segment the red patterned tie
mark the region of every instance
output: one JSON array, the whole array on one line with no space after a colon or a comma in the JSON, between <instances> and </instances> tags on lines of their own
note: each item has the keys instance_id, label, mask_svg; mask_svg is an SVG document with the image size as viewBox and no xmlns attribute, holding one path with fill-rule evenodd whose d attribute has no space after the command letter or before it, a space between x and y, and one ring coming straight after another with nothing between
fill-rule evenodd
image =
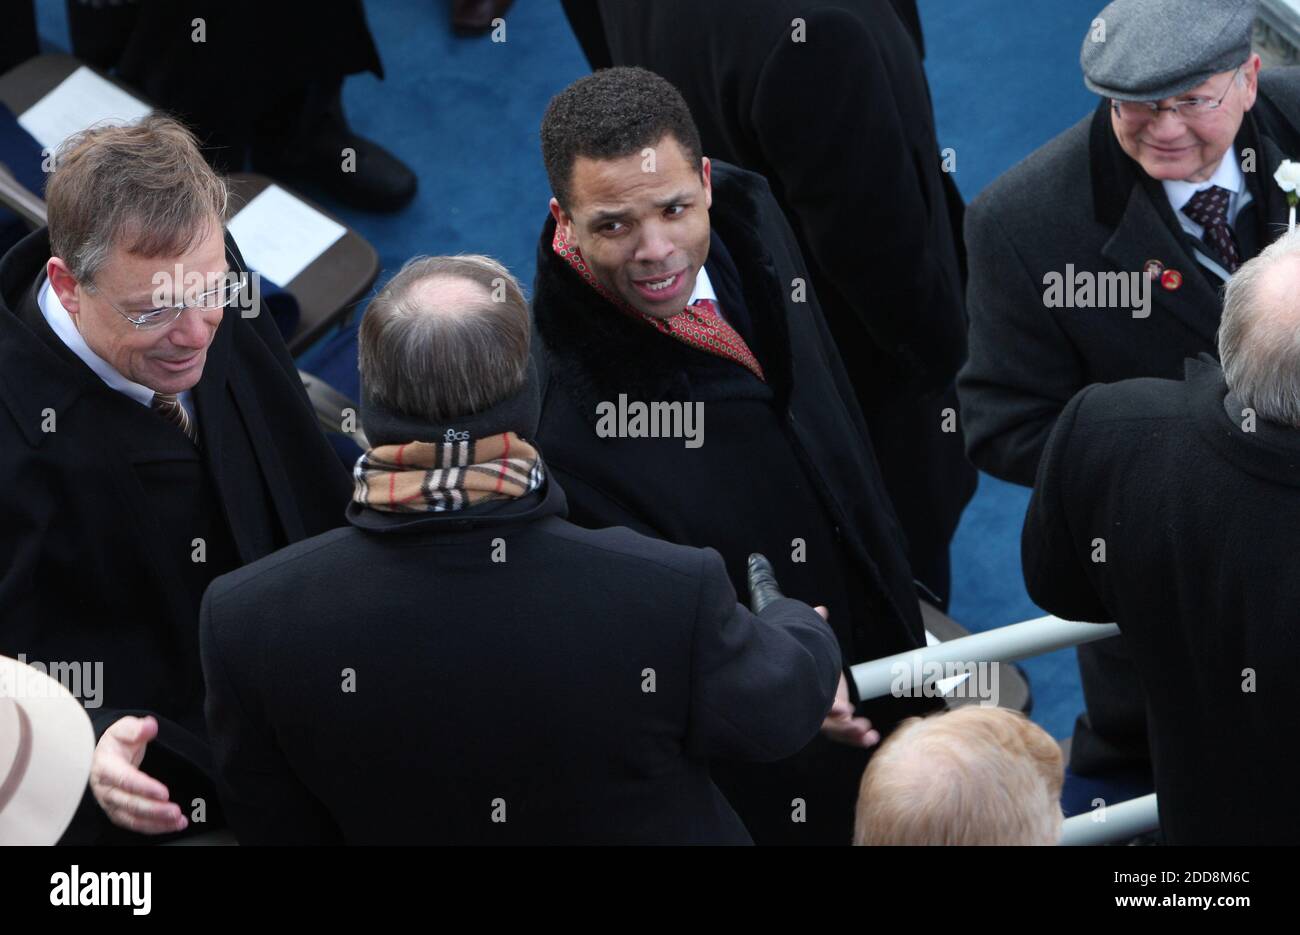
<instances>
[{"instance_id":1,"label":"red patterned tie","mask_svg":"<svg viewBox=\"0 0 1300 935\"><path fill-rule=\"evenodd\" d=\"M664 323L672 336L683 342L739 363L751 371L761 380L765 379L760 365L740 335L722 317L714 300L701 299ZM657 325L660 319L653 319Z\"/></svg>"},{"instance_id":2,"label":"red patterned tie","mask_svg":"<svg viewBox=\"0 0 1300 935\"><path fill-rule=\"evenodd\" d=\"M765 382L765 376L757 359L738 332L723 319L714 300L705 299L687 307L682 312L667 319L662 319L640 312L623 301L596 281L577 246L566 241L557 226L552 245L553 251L568 263L582 279L608 301L621 310L679 341L692 347L737 363L751 371L756 377Z\"/></svg>"}]
</instances>

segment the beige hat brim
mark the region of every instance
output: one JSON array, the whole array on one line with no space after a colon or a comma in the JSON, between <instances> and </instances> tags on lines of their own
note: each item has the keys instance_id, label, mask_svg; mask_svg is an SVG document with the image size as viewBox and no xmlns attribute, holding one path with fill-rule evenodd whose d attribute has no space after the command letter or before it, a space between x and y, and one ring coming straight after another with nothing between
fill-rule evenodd
<instances>
[{"instance_id":1,"label":"beige hat brim","mask_svg":"<svg viewBox=\"0 0 1300 935\"><path fill-rule=\"evenodd\" d=\"M0 845L53 845L67 828L80 803L88 780L96 741L92 724L81 703L61 683L29 666L8 657L0 656Z\"/></svg>"}]
</instances>

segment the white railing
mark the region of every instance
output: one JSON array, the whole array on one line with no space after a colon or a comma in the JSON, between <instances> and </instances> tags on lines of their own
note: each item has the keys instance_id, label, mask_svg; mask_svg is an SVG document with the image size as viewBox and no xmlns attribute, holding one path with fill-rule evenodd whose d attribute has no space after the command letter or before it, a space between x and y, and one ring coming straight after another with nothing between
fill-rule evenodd
<instances>
[{"instance_id":1,"label":"white railing","mask_svg":"<svg viewBox=\"0 0 1300 935\"><path fill-rule=\"evenodd\" d=\"M959 668L981 663L1007 663L1118 635L1117 625L1067 621L1054 616L1046 616L971 635L855 665L851 670L860 698L866 700L890 695L901 677L905 677L910 691L919 689L911 680L911 674L952 666ZM1061 846L1089 846L1120 842L1157 829L1159 824L1156 794L1152 794L1066 819L1062 827Z\"/></svg>"},{"instance_id":2,"label":"white railing","mask_svg":"<svg viewBox=\"0 0 1300 935\"><path fill-rule=\"evenodd\" d=\"M1066 819L1062 827L1061 846L1096 846L1128 840L1138 835L1156 830L1159 826L1157 798L1155 792L1139 798L1111 805Z\"/></svg>"},{"instance_id":3,"label":"white railing","mask_svg":"<svg viewBox=\"0 0 1300 935\"><path fill-rule=\"evenodd\" d=\"M888 695L900 675L924 670L931 665L958 665L985 662L1011 662L1117 635L1118 627L1112 623L1084 623L1063 620L1054 616L1047 616L971 635L855 665L851 669L860 699L867 700Z\"/></svg>"}]
</instances>

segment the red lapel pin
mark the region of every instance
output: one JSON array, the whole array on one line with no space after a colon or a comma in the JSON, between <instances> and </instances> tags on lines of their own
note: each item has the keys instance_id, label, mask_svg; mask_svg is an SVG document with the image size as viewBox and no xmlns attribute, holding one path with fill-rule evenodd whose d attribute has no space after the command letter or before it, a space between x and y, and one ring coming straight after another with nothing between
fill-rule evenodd
<instances>
[{"instance_id":1,"label":"red lapel pin","mask_svg":"<svg viewBox=\"0 0 1300 935\"><path fill-rule=\"evenodd\" d=\"M1176 270L1170 269L1164 271L1161 277L1161 284L1167 290L1174 291L1180 288L1183 282L1183 277L1181 273Z\"/></svg>"}]
</instances>

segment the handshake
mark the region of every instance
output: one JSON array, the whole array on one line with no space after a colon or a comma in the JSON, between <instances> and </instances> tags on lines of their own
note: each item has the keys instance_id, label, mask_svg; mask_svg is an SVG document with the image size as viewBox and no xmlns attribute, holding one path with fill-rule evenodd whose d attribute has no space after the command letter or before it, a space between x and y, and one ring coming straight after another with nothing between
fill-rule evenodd
<instances>
[{"instance_id":1,"label":"handshake","mask_svg":"<svg viewBox=\"0 0 1300 935\"><path fill-rule=\"evenodd\" d=\"M879 732L873 729L868 719L855 716L855 709L850 699L846 677L841 673L834 702L820 730L829 739L851 746L869 748L880 742ZM747 567L747 578L752 612L757 615L774 602L784 598L771 564L762 554L754 553L749 556ZM824 619L828 619L828 609L822 605L813 609Z\"/></svg>"}]
</instances>

